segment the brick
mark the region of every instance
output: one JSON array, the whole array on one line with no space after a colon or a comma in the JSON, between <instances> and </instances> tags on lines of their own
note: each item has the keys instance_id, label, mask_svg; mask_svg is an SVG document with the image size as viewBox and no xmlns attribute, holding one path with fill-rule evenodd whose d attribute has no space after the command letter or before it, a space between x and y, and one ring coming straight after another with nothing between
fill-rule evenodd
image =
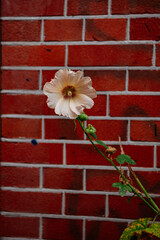
<instances>
[{"instance_id":1,"label":"brick","mask_svg":"<svg viewBox=\"0 0 160 240\"><path fill-rule=\"evenodd\" d=\"M33 144L29 143L20 143L2 142L1 145L1 161L4 162L23 163L35 163L50 164L62 164L63 154L63 146L62 144L50 143L38 143L35 147Z\"/></svg>"},{"instance_id":2,"label":"brick","mask_svg":"<svg viewBox=\"0 0 160 240\"><path fill-rule=\"evenodd\" d=\"M83 139L83 131L82 131L80 126L78 124L75 131L74 129L75 127L74 121L69 119L46 119L45 122L45 138L48 139L79 139L77 140Z\"/></svg>"},{"instance_id":3,"label":"brick","mask_svg":"<svg viewBox=\"0 0 160 240\"><path fill-rule=\"evenodd\" d=\"M125 40L126 38L126 19L86 19L86 27L85 40L88 41L112 41L110 40L116 41Z\"/></svg>"},{"instance_id":4,"label":"brick","mask_svg":"<svg viewBox=\"0 0 160 240\"><path fill-rule=\"evenodd\" d=\"M65 51L65 47L63 46L45 46L41 45L39 46L3 46L2 49L3 56L2 61L2 65L11 66L57 66L64 66Z\"/></svg>"},{"instance_id":5,"label":"brick","mask_svg":"<svg viewBox=\"0 0 160 240\"><path fill-rule=\"evenodd\" d=\"M27 90L38 90L38 83L39 75L39 71L33 70L2 70L1 81L1 85L2 89L13 90L13 89L20 90L22 89Z\"/></svg>"},{"instance_id":6,"label":"brick","mask_svg":"<svg viewBox=\"0 0 160 240\"><path fill-rule=\"evenodd\" d=\"M157 146L157 167L159 167L160 169L160 146Z\"/></svg>"},{"instance_id":7,"label":"brick","mask_svg":"<svg viewBox=\"0 0 160 240\"><path fill-rule=\"evenodd\" d=\"M86 223L86 240L99 240L106 239L113 240L120 239L120 237L123 231L127 226L127 223L119 222L96 221L92 220L87 220Z\"/></svg>"},{"instance_id":8,"label":"brick","mask_svg":"<svg viewBox=\"0 0 160 240\"><path fill-rule=\"evenodd\" d=\"M94 106L90 109L85 109L85 113L90 116L106 116L106 112L107 106L106 108L107 99L105 95L98 95L100 96L96 96L98 97L94 99Z\"/></svg>"},{"instance_id":9,"label":"brick","mask_svg":"<svg viewBox=\"0 0 160 240\"><path fill-rule=\"evenodd\" d=\"M72 215L91 216L96 216L103 217L105 214L105 195L100 195L96 194L92 195L88 194L72 194L68 193L67 195L66 193L66 214L68 215Z\"/></svg>"},{"instance_id":10,"label":"brick","mask_svg":"<svg viewBox=\"0 0 160 240\"><path fill-rule=\"evenodd\" d=\"M3 118L2 121L2 137L7 138L41 138L41 120L39 119L25 119L7 118Z\"/></svg>"},{"instance_id":11,"label":"brick","mask_svg":"<svg viewBox=\"0 0 160 240\"><path fill-rule=\"evenodd\" d=\"M160 114L157 110L160 104L160 96L149 96L127 95L111 95L110 98L110 115L113 116L125 116L130 117L128 116L137 117L159 117L160 115ZM117 103L119 103L118 106L117 108Z\"/></svg>"},{"instance_id":12,"label":"brick","mask_svg":"<svg viewBox=\"0 0 160 240\"><path fill-rule=\"evenodd\" d=\"M126 75L125 71L113 70L85 70L84 73L85 76L87 76L91 77L93 83L93 87L98 91L124 91L125 89L125 75Z\"/></svg>"},{"instance_id":13,"label":"brick","mask_svg":"<svg viewBox=\"0 0 160 240\"><path fill-rule=\"evenodd\" d=\"M160 76L160 71L158 70L136 70L134 71L129 71L129 90L132 91L159 91L160 87L160 80L159 82Z\"/></svg>"},{"instance_id":14,"label":"brick","mask_svg":"<svg viewBox=\"0 0 160 240\"><path fill-rule=\"evenodd\" d=\"M69 239L70 240L81 240L82 238L82 220L72 219L67 219L45 218L44 216L43 221L43 239L48 239L65 240Z\"/></svg>"},{"instance_id":15,"label":"brick","mask_svg":"<svg viewBox=\"0 0 160 240\"><path fill-rule=\"evenodd\" d=\"M159 66L160 66L160 44L157 44L156 47L156 65Z\"/></svg>"},{"instance_id":16,"label":"brick","mask_svg":"<svg viewBox=\"0 0 160 240\"><path fill-rule=\"evenodd\" d=\"M127 203L127 199L128 197L113 196L109 196L109 209L110 209L109 213L109 217L114 218L119 218L136 219L146 217L154 217L155 214L154 214L153 210L148 207L141 199L137 198L137 197L131 200L129 204ZM158 206L160 203L160 198L155 198L154 200ZM133 210L134 208L134 212Z\"/></svg>"},{"instance_id":17,"label":"brick","mask_svg":"<svg viewBox=\"0 0 160 240\"><path fill-rule=\"evenodd\" d=\"M75 20L70 19L66 20L66 19L64 20L46 20L44 24L45 34L45 41L81 41L82 39L82 20L78 19L73 19Z\"/></svg>"},{"instance_id":18,"label":"brick","mask_svg":"<svg viewBox=\"0 0 160 240\"><path fill-rule=\"evenodd\" d=\"M93 0L80 0L82 1L76 0L69 0L68 3L68 10L67 15L99 15L108 14L108 1L101 0L97 1Z\"/></svg>"},{"instance_id":19,"label":"brick","mask_svg":"<svg viewBox=\"0 0 160 240\"><path fill-rule=\"evenodd\" d=\"M73 45L69 46L69 52L68 65L71 66L151 66L152 64L152 46L150 45L97 45L99 46L93 45L76 45L72 46ZM77 59L77 52L79 53Z\"/></svg>"},{"instance_id":20,"label":"brick","mask_svg":"<svg viewBox=\"0 0 160 240\"><path fill-rule=\"evenodd\" d=\"M56 15L55 16L63 15L64 1L65 0L51 0L48 2L47 2L44 0L30 0L29 2L24 0L15 0L14 2L11 0L2 0L2 16L52 16Z\"/></svg>"},{"instance_id":21,"label":"brick","mask_svg":"<svg viewBox=\"0 0 160 240\"><path fill-rule=\"evenodd\" d=\"M39 187L39 169L37 168L14 167L10 167L6 166L7 167L1 167L1 186L22 187L20 188L31 187Z\"/></svg>"},{"instance_id":22,"label":"brick","mask_svg":"<svg viewBox=\"0 0 160 240\"><path fill-rule=\"evenodd\" d=\"M43 173L44 175L43 180L44 178L44 182L43 186L46 188L63 189L69 189L82 190L82 185L83 173L81 169L70 169L52 168L44 168Z\"/></svg>"},{"instance_id":23,"label":"brick","mask_svg":"<svg viewBox=\"0 0 160 240\"><path fill-rule=\"evenodd\" d=\"M6 191L2 191L1 198L1 205L2 211L19 212L38 213L48 213L61 214L61 212L62 194L56 193L52 193L32 192L20 192Z\"/></svg>"},{"instance_id":24,"label":"brick","mask_svg":"<svg viewBox=\"0 0 160 240\"><path fill-rule=\"evenodd\" d=\"M0 236L3 237L13 237L17 238L21 237L32 238L38 238L39 236L39 218L33 217L22 217L2 216L1 214L0 221L1 225L0 232Z\"/></svg>"},{"instance_id":25,"label":"brick","mask_svg":"<svg viewBox=\"0 0 160 240\"><path fill-rule=\"evenodd\" d=\"M41 26L41 22L39 21L20 21L14 20L16 21L2 21L2 41L40 41Z\"/></svg>"},{"instance_id":26,"label":"brick","mask_svg":"<svg viewBox=\"0 0 160 240\"><path fill-rule=\"evenodd\" d=\"M158 121L131 121L131 140L136 141L146 141L155 142L159 142L160 138L160 122Z\"/></svg>"},{"instance_id":27,"label":"brick","mask_svg":"<svg viewBox=\"0 0 160 240\"><path fill-rule=\"evenodd\" d=\"M43 70L42 72L42 76L43 82L42 80L42 85L43 87L45 83L51 81L51 79L53 79L55 75L55 73L59 70Z\"/></svg>"},{"instance_id":28,"label":"brick","mask_svg":"<svg viewBox=\"0 0 160 240\"><path fill-rule=\"evenodd\" d=\"M158 33L160 32L160 18L142 18L138 19L131 19L130 26L130 39L133 40L154 40L159 41L160 39L160 37Z\"/></svg>"},{"instance_id":29,"label":"brick","mask_svg":"<svg viewBox=\"0 0 160 240\"><path fill-rule=\"evenodd\" d=\"M116 1L118 0L113 0L112 3L112 14L140 14L151 13L149 14L156 13L160 13L160 2L156 0L151 1L149 0L144 0L146 1L140 0L134 0L134 2L131 0L122 0Z\"/></svg>"}]
</instances>

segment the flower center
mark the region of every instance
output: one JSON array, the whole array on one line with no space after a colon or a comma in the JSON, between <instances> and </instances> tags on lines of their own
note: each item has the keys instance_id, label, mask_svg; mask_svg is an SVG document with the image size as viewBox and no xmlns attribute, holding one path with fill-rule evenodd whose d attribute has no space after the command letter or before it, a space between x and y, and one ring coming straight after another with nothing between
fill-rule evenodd
<instances>
[{"instance_id":1,"label":"flower center","mask_svg":"<svg viewBox=\"0 0 160 240\"><path fill-rule=\"evenodd\" d=\"M75 89L73 86L66 86L62 91L62 93L64 97L65 98L74 97L75 95L76 90Z\"/></svg>"}]
</instances>

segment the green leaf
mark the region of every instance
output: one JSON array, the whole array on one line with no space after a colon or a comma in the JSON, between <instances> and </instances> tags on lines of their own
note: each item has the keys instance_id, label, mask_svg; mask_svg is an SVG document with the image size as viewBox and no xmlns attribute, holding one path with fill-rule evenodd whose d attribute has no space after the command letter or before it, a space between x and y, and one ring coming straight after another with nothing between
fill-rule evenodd
<instances>
[{"instance_id":1,"label":"green leaf","mask_svg":"<svg viewBox=\"0 0 160 240\"><path fill-rule=\"evenodd\" d=\"M90 133L91 137L92 135L96 140L97 138L97 137L95 133Z\"/></svg>"},{"instance_id":2,"label":"green leaf","mask_svg":"<svg viewBox=\"0 0 160 240\"><path fill-rule=\"evenodd\" d=\"M105 143L99 140L96 140L96 141L99 145L104 146L107 150L108 147Z\"/></svg>"},{"instance_id":3,"label":"green leaf","mask_svg":"<svg viewBox=\"0 0 160 240\"><path fill-rule=\"evenodd\" d=\"M131 193L132 192L132 188L127 184L125 186L127 191Z\"/></svg>"},{"instance_id":4,"label":"green leaf","mask_svg":"<svg viewBox=\"0 0 160 240\"><path fill-rule=\"evenodd\" d=\"M126 163L125 162L124 154L121 155L120 154L117 158L117 162L120 164Z\"/></svg>"},{"instance_id":5,"label":"green leaf","mask_svg":"<svg viewBox=\"0 0 160 240\"><path fill-rule=\"evenodd\" d=\"M122 185L122 183L118 182L114 183L113 182L112 186L118 188L120 188Z\"/></svg>"},{"instance_id":6,"label":"green leaf","mask_svg":"<svg viewBox=\"0 0 160 240\"><path fill-rule=\"evenodd\" d=\"M122 164L126 162L130 164L134 164L132 165L136 164L134 160L131 159L129 155L122 154L117 157L117 162L120 164Z\"/></svg>"},{"instance_id":7,"label":"green leaf","mask_svg":"<svg viewBox=\"0 0 160 240\"><path fill-rule=\"evenodd\" d=\"M160 223L155 223L151 225L143 231L143 233L147 233L152 235L153 236L160 238Z\"/></svg>"},{"instance_id":8,"label":"green leaf","mask_svg":"<svg viewBox=\"0 0 160 240\"><path fill-rule=\"evenodd\" d=\"M127 191L125 185L121 185L123 186L119 188L119 193L121 197L125 196Z\"/></svg>"}]
</instances>

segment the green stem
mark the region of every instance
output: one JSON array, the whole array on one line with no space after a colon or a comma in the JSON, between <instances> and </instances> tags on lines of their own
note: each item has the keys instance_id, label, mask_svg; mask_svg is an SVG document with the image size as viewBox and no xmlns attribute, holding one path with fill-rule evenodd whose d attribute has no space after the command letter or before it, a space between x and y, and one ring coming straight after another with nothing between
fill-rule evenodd
<instances>
[{"instance_id":1,"label":"green stem","mask_svg":"<svg viewBox=\"0 0 160 240\"><path fill-rule=\"evenodd\" d=\"M143 201L157 214L159 213L158 208L157 210L150 205L138 192L131 186L133 185L130 185L125 177L114 163L113 161L112 161L108 158L107 158L105 154L103 154L95 144L92 139L85 131L85 129L82 124L80 120L79 119L78 117L77 119L82 129L92 144L97 151L107 160L112 164L117 171L123 178L127 183L135 194Z\"/></svg>"},{"instance_id":2,"label":"green stem","mask_svg":"<svg viewBox=\"0 0 160 240\"><path fill-rule=\"evenodd\" d=\"M160 213L158 214L157 214L154 218L152 222L152 224L154 224L157 218L160 214Z\"/></svg>"}]
</instances>

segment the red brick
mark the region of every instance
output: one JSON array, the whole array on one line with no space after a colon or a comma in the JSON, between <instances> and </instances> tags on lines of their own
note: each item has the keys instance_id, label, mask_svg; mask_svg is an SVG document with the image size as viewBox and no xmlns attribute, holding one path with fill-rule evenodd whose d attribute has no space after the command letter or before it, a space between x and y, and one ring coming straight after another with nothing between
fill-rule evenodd
<instances>
[{"instance_id":1,"label":"red brick","mask_svg":"<svg viewBox=\"0 0 160 240\"><path fill-rule=\"evenodd\" d=\"M82 188L82 182L83 174L82 170L78 169L70 169L52 168L44 168L43 172L44 176L44 186L45 188L64 189L70 189L81 190Z\"/></svg>"},{"instance_id":2,"label":"red brick","mask_svg":"<svg viewBox=\"0 0 160 240\"><path fill-rule=\"evenodd\" d=\"M160 169L160 146L157 146L157 167L159 167Z\"/></svg>"},{"instance_id":3,"label":"red brick","mask_svg":"<svg viewBox=\"0 0 160 240\"><path fill-rule=\"evenodd\" d=\"M45 46L42 45L38 46L3 46L2 49L3 56L2 61L2 65L11 66L57 66L62 66L64 65L65 51L65 47L63 46Z\"/></svg>"},{"instance_id":4,"label":"red brick","mask_svg":"<svg viewBox=\"0 0 160 240\"><path fill-rule=\"evenodd\" d=\"M62 164L63 154L63 148L62 144L50 143L38 143L35 147L33 144L29 143L18 143L2 142L1 145L1 161L4 162L23 163L34 163L53 164Z\"/></svg>"},{"instance_id":5,"label":"red brick","mask_svg":"<svg viewBox=\"0 0 160 240\"><path fill-rule=\"evenodd\" d=\"M133 0L122 0L116 1L118 0L113 0L112 3L112 13L115 14L135 14L156 13L160 13L160 2L156 0L151 1L149 0L134 0L134 3Z\"/></svg>"},{"instance_id":6,"label":"red brick","mask_svg":"<svg viewBox=\"0 0 160 240\"><path fill-rule=\"evenodd\" d=\"M29 90L38 90L38 85L39 71L33 70L2 70L1 81L1 85L2 89L12 90L14 89L18 90L22 89Z\"/></svg>"},{"instance_id":7,"label":"red brick","mask_svg":"<svg viewBox=\"0 0 160 240\"><path fill-rule=\"evenodd\" d=\"M59 219L47 218L43 218L43 239L49 239L64 240L68 240L66 239L73 240L81 240L82 238L82 220L68 219Z\"/></svg>"},{"instance_id":8,"label":"red brick","mask_svg":"<svg viewBox=\"0 0 160 240\"><path fill-rule=\"evenodd\" d=\"M81 41L82 39L82 20L78 19L73 19L75 20L69 19L67 20L46 20L45 23L44 27L45 31L45 41Z\"/></svg>"},{"instance_id":9,"label":"red brick","mask_svg":"<svg viewBox=\"0 0 160 240\"><path fill-rule=\"evenodd\" d=\"M113 116L121 116L148 117L159 117L160 115L160 113L156 110L159 108L160 102L160 96L148 96L128 95L113 95L111 96L110 97L110 115ZM117 108L117 104L118 102L118 106Z\"/></svg>"},{"instance_id":10,"label":"red brick","mask_svg":"<svg viewBox=\"0 0 160 240\"><path fill-rule=\"evenodd\" d=\"M28 2L29 1L15 0L14 2L11 0L2 0L2 16L52 16L56 15L55 16L63 15L64 1L65 0L50 0L49 2L44 0L31 0Z\"/></svg>"},{"instance_id":11,"label":"red brick","mask_svg":"<svg viewBox=\"0 0 160 240\"><path fill-rule=\"evenodd\" d=\"M87 19L86 22L86 27L85 40L90 41L107 41L114 40L112 41L119 40L125 40L126 38L126 19Z\"/></svg>"},{"instance_id":12,"label":"red brick","mask_svg":"<svg viewBox=\"0 0 160 240\"><path fill-rule=\"evenodd\" d=\"M128 197L113 196L109 196L109 217L114 218L121 218L134 219L146 217L154 217L155 215L155 214L152 209L149 208L140 198L136 197L132 198L129 204L127 202ZM156 198L154 199L158 206L160 203L160 198ZM134 212L133 210L134 208Z\"/></svg>"},{"instance_id":13,"label":"red brick","mask_svg":"<svg viewBox=\"0 0 160 240\"><path fill-rule=\"evenodd\" d=\"M48 213L61 214L61 210L62 194L54 193L31 192L20 192L6 191L2 191L1 196L1 205L2 211L19 212L38 213Z\"/></svg>"},{"instance_id":14,"label":"red brick","mask_svg":"<svg viewBox=\"0 0 160 240\"><path fill-rule=\"evenodd\" d=\"M41 120L39 119L25 119L7 118L3 118L2 121L2 137L7 138L41 138Z\"/></svg>"},{"instance_id":15,"label":"red brick","mask_svg":"<svg viewBox=\"0 0 160 240\"><path fill-rule=\"evenodd\" d=\"M159 66L160 66L160 44L157 44L156 49L156 65Z\"/></svg>"},{"instance_id":16,"label":"red brick","mask_svg":"<svg viewBox=\"0 0 160 240\"><path fill-rule=\"evenodd\" d=\"M113 70L86 70L85 72L84 70L84 75L87 76L91 77L93 83L93 87L98 91L121 91L125 90L125 71Z\"/></svg>"},{"instance_id":17,"label":"red brick","mask_svg":"<svg viewBox=\"0 0 160 240\"><path fill-rule=\"evenodd\" d=\"M38 238L39 236L39 218L31 217L20 217L2 216L1 214L0 221L1 225L0 232L0 236L3 237L19 237L34 238Z\"/></svg>"},{"instance_id":18,"label":"red brick","mask_svg":"<svg viewBox=\"0 0 160 240\"><path fill-rule=\"evenodd\" d=\"M100 240L104 239L113 240L120 239L120 237L123 231L127 226L127 223L119 222L95 221L91 220L87 220L86 223L86 240Z\"/></svg>"},{"instance_id":19,"label":"red brick","mask_svg":"<svg viewBox=\"0 0 160 240\"><path fill-rule=\"evenodd\" d=\"M10 167L6 166L8 167L1 167L1 186L10 186L23 187L21 188L28 187L39 187L39 169L37 168L14 167Z\"/></svg>"},{"instance_id":20,"label":"red brick","mask_svg":"<svg viewBox=\"0 0 160 240\"><path fill-rule=\"evenodd\" d=\"M66 214L69 215L95 216L97 216L101 217L105 215L105 195L101 195L79 194L72 194L68 193L67 195L66 193Z\"/></svg>"},{"instance_id":21,"label":"red brick","mask_svg":"<svg viewBox=\"0 0 160 240\"><path fill-rule=\"evenodd\" d=\"M83 131L82 131L80 126L78 124L75 131L74 129L75 127L74 121L69 119L46 119L45 122L45 138L48 139L79 139L77 140L83 139Z\"/></svg>"},{"instance_id":22,"label":"red brick","mask_svg":"<svg viewBox=\"0 0 160 240\"><path fill-rule=\"evenodd\" d=\"M148 66L152 65L152 46L150 45L97 45L99 46L93 45L76 45L72 46L69 46L69 56L68 65L71 66ZM78 53L78 58L77 55L77 51Z\"/></svg>"},{"instance_id":23,"label":"red brick","mask_svg":"<svg viewBox=\"0 0 160 240\"><path fill-rule=\"evenodd\" d=\"M160 122L158 121L131 121L131 140L136 141L144 141L159 142L160 140Z\"/></svg>"},{"instance_id":24,"label":"red brick","mask_svg":"<svg viewBox=\"0 0 160 240\"><path fill-rule=\"evenodd\" d=\"M136 70L134 71L129 71L129 90L132 91L159 91L160 87L160 80L159 82L160 76L160 71L156 70Z\"/></svg>"},{"instance_id":25,"label":"red brick","mask_svg":"<svg viewBox=\"0 0 160 240\"><path fill-rule=\"evenodd\" d=\"M94 106L90 109L86 109L85 112L87 115L92 116L106 116L106 109L107 109L106 105L107 99L105 95L98 95L100 96L96 96L98 97L94 99Z\"/></svg>"},{"instance_id":26,"label":"red brick","mask_svg":"<svg viewBox=\"0 0 160 240\"><path fill-rule=\"evenodd\" d=\"M2 21L2 41L40 41L41 25L40 21L18 21L14 20L16 21Z\"/></svg>"},{"instance_id":27,"label":"red brick","mask_svg":"<svg viewBox=\"0 0 160 240\"><path fill-rule=\"evenodd\" d=\"M55 73L59 70L43 70L42 73L43 82L42 80L42 85L43 87L46 82L50 82L52 78L53 79L55 75Z\"/></svg>"},{"instance_id":28,"label":"red brick","mask_svg":"<svg viewBox=\"0 0 160 240\"><path fill-rule=\"evenodd\" d=\"M160 18L142 18L138 19L131 19L130 26L130 39L133 40L154 40L159 41L160 39L160 37L158 33L160 32Z\"/></svg>"},{"instance_id":29,"label":"red brick","mask_svg":"<svg viewBox=\"0 0 160 240\"><path fill-rule=\"evenodd\" d=\"M82 1L76 0L68 0L68 15L99 15L108 14L108 1L101 0L97 1L93 0L80 0Z\"/></svg>"}]
</instances>

